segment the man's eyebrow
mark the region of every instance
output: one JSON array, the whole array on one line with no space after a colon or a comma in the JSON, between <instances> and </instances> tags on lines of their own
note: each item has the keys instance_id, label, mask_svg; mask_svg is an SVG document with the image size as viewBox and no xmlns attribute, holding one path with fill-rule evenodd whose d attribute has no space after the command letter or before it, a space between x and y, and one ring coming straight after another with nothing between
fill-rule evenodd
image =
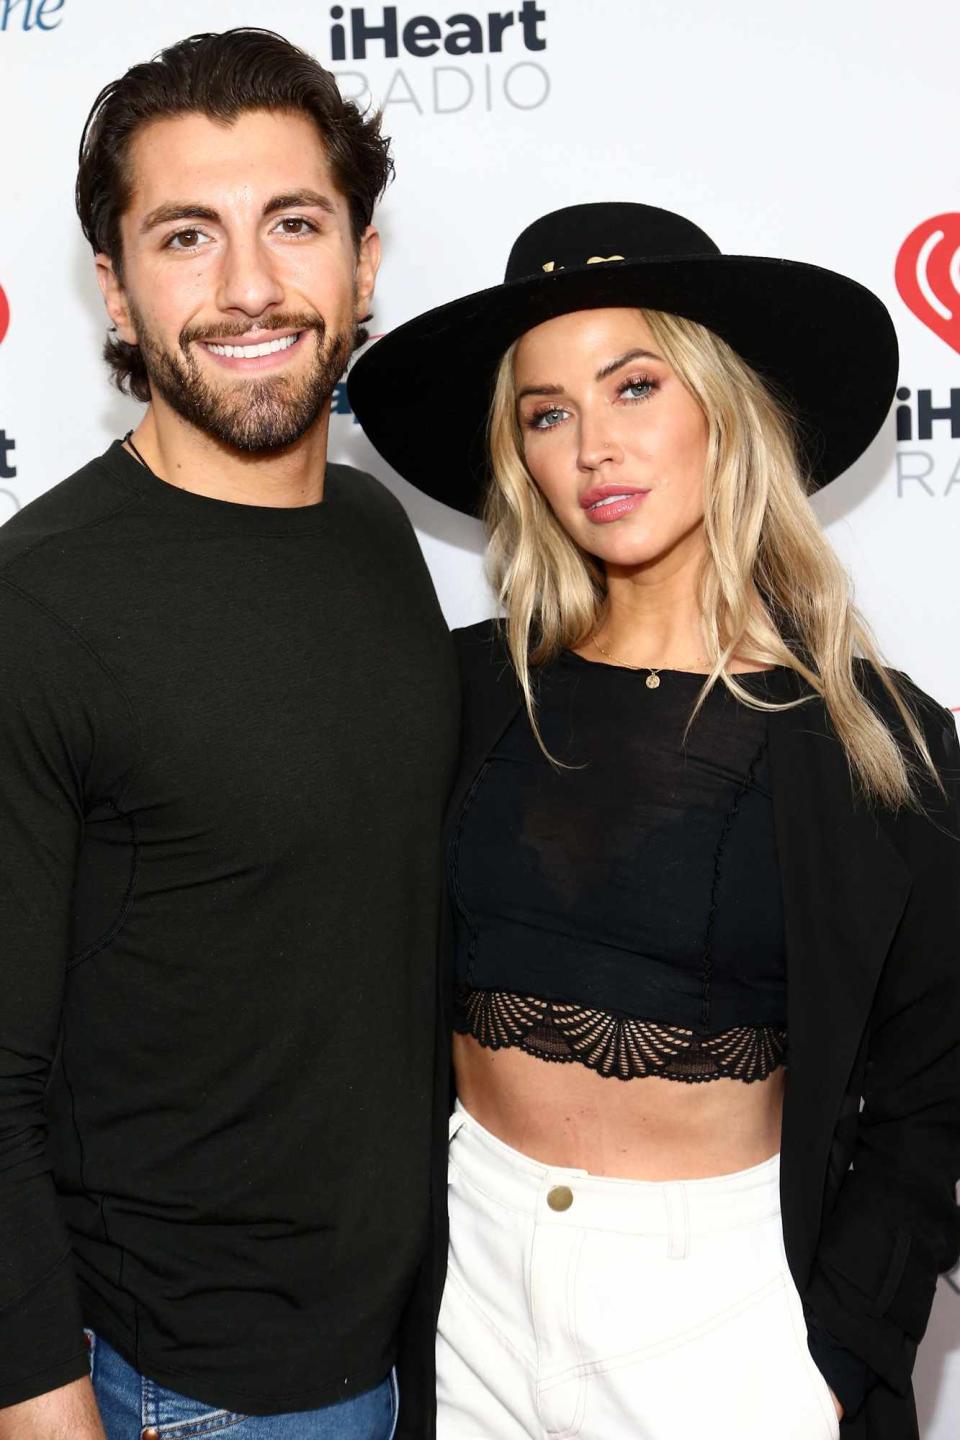
<instances>
[{"instance_id":1,"label":"man's eyebrow","mask_svg":"<svg viewBox=\"0 0 960 1440\"><path fill-rule=\"evenodd\" d=\"M305 188L287 193L276 195L264 206L263 215L266 216L285 209L311 207L320 209L332 217L337 215L336 207L332 199L322 193L309 188Z\"/></svg>"},{"instance_id":2,"label":"man's eyebrow","mask_svg":"<svg viewBox=\"0 0 960 1440\"><path fill-rule=\"evenodd\" d=\"M146 233L160 225L182 221L205 221L218 224L221 217L217 211L198 202L186 201L166 202L147 214L141 225L141 233ZM264 206L262 214L268 216L282 210L293 208L317 208L332 216L337 214L335 203L328 196L309 188L273 196Z\"/></svg>"},{"instance_id":3,"label":"man's eyebrow","mask_svg":"<svg viewBox=\"0 0 960 1440\"><path fill-rule=\"evenodd\" d=\"M160 225L183 220L204 220L216 224L219 220L219 214L209 207L195 202L185 202L178 201L164 203L146 215L140 228L142 234Z\"/></svg>"},{"instance_id":4,"label":"man's eyebrow","mask_svg":"<svg viewBox=\"0 0 960 1440\"><path fill-rule=\"evenodd\" d=\"M661 360L662 357L641 348L635 348L626 352L597 371L595 380L599 382L609 377L626 364L639 359Z\"/></svg>"}]
</instances>

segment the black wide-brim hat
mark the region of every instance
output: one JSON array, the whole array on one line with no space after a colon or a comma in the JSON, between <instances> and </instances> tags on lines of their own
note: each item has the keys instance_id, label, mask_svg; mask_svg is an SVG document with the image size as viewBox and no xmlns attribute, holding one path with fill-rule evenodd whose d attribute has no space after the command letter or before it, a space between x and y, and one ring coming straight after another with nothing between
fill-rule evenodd
<instances>
[{"instance_id":1,"label":"black wide-brim hat","mask_svg":"<svg viewBox=\"0 0 960 1440\"><path fill-rule=\"evenodd\" d=\"M349 400L371 443L398 473L426 494L468 514L476 514L487 481L486 426L493 384L501 356L517 338L542 322L573 311L618 306L663 311L694 320L722 337L766 382L793 415L811 488L818 489L845 471L873 440L889 411L897 379L898 345L891 317L880 299L854 280L813 265L773 258L725 255L694 223L670 212L637 203L598 203L569 207L540 218L522 232L511 250L503 283L433 309L381 338L357 362L348 380Z\"/></svg>"}]
</instances>

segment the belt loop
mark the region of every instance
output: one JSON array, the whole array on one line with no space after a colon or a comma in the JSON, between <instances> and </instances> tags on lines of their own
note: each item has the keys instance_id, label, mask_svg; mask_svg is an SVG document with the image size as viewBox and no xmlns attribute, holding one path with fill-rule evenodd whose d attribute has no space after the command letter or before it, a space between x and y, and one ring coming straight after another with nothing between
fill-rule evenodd
<instances>
[{"instance_id":1,"label":"belt loop","mask_svg":"<svg viewBox=\"0 0 960 1440\"><path fill-rule=\"evenodd\" d=\"M664 1195L667 1213L667 1254L670 1259L685 1259L688 1253L689 1239L689 1221L687 1192L684 1184L667 1184L664 1188Z\"/></svg>"},{"instance_id":2,"label":"belt loop","mask_svg":"<svg viewBox=\"0 0 960 1440\"><path fill-rule=\"evenodd\" d=\"M141 1437L146 1436L149 1432L154 1436L158 1434L159 1420L159 1406L155 1383L145 1376L140 1375L141 1401Z\"/></svg>"}]
</instances>

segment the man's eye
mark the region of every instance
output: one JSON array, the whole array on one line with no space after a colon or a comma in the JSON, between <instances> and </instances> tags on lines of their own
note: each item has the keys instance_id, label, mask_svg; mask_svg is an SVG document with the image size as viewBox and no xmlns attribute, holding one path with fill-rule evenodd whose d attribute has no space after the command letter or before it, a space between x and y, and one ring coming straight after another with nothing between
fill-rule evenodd
<instances>
[{"instance_id":1,"label":"man's eye","mask_svg":"<svg viewBox=\"0 0 960 1440\"><path fill-rule=\"evenodd\" d=\"M304 217L285 217L278 222L282 233L294 236L315 232L316 228L311 222Z\"/></svg>"},{"instance_id":2,"label":"man's eye","mask_svg":"<svg viewBox=\"0 0 960 1440\"><path fill-rule=\"evenodd\" d=\"M176 250L191 250L199 248L209 238L197 229L188 229L175 233L167 242L167 247Z\"/></svg>"}]
</instances>

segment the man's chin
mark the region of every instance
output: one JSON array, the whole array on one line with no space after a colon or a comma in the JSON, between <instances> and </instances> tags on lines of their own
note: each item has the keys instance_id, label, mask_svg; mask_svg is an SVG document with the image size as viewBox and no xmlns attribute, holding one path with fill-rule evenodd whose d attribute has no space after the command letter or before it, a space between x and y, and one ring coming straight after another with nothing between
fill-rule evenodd
<instances>
[{"instance_id":1,"label":"man's chin","mask_svg":"<svg viewBox=\"0 0 960 1440\"><path fill-rule=\"evenodd\" d=\"M143 346L152 392L197 431L240 454L268 456L288 449L306 437L324 414L350 354L350 337L340 337L327 356L315 357L313 366L294 361L281 372L228 373L208 354L201 360L202 348L197 341L190 344L183 359Z\"/></svg>"},{"instance_id":2,"label":"man's chin","mask_svg":"<svg viewBox=\"0 0 960 1440\"><path fill-rule=\"evenodd\" d=\"M214 386L198 382L194 376L173 384L165 377L151 377L153 394L160 397L168 408L195 430L229 448L247 455L268 455L288 448L304 438L319 421L330 398L330 394L313 391L293 395L287 377L244 379Z\"/></svg>"},{"instance_id":3,"label":"man's chin","mask_svg":"<svg viewBox=\"0 0 960 1440\"><path fill-rule=\"evenodd\" d=\"M207 435L213 435L221 444L243 456L269 458L286 451L300 442L308 435L312 425L301 429L248 433L240 431L207 431Z\"/></svg>"},{"instance_id":4,"label":"man's chin","mask_svg":"<svg viewBox=\"0 0 960 1440\"><path fill-rule=\"evenodd\" d=\"M305 438L319 421L323 411L322 407L292 415L286 407L271 413L251 413L247 409L243 413L196 415L189 418L196 427L222 444L243 454L268 456L288 449Z\"/></svg>"}]
</instances>

